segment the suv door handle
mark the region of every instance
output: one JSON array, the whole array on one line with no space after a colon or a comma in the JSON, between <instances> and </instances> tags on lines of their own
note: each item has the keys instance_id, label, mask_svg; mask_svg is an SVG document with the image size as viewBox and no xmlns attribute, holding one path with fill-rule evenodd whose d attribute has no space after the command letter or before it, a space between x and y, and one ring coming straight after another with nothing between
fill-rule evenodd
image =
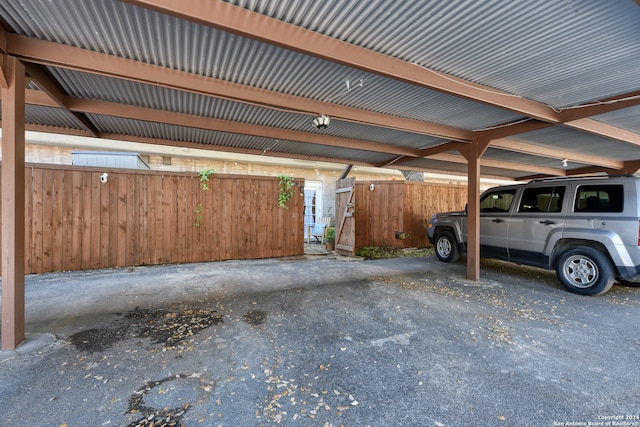
<instances>
[{"instance_id":1,"label":"suv door handle","mask_svg":"<svg viewBox=\"0 0 640 427\"><path fill-rule=\"evenodd\" d=\"M557 224L555 223L557 222L550 220L544 220L539 222L542 224L547 225Z\"/></svg>"},{"instance_id":2,"label":"suv door handle","mask_svg":"<svg viewBox=\"0 0 640 427\"><path fill-rule=\"evenodd\" d=\"M499 218L496 218L491 221L495 223L501 223L505 221Z\"/></svg>"}]
</instances>

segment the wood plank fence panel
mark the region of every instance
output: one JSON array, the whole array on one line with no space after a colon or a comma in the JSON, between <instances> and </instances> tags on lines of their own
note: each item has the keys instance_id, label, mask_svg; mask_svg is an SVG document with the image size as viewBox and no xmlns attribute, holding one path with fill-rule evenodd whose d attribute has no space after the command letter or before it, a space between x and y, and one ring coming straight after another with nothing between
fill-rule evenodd
<instances>
[{"instance_id":1,"label":"wood plank fence panel","mask_svg":"<svg viewBox=\"0 0 640 427\"><path fill-rule=\"evenodd\" d=\"M90 225L92 220L92 198L91 173L81 174L81 195L83 199L82 204L81 215L79 219L80 223L79 229L80 231L80 240L81 242L80 249L81 269L88 269L92 268L91 263L91 252L92 248L91 233L91 229Z\"/></svg>"},{"instance_id":2,"label":"wood plank fence panel","mask_svg":"<svg viewBox=\"0 0 640 427\"><path fill-rule=\"evenodd\" d=\"M83 206L85 202L83 195L82 180L83 172L75 170L72 173L72 241L71 268L69 269L78 270L82 269L82 224L83 220L82 216L83 212Z\"/></svg>"},{"instance_id":3,"label":"wood plank fence panel","mask_svg":"<svg viewBox=\"0 0 640 427\"><path fill-rule=\"evenodd\" d=\"M25 274L33 273L167 263L211 261L300 255L304 253L303 198L297 195L290 200L288 210L278 207L278 179L262 178L232 175L210 175L209 191L202 190L196 174L143 171L108 170L108 182L103 184L99 179L104 169L46 165L27 165L25 171L26 219L25 242ZM194 225L199 214L200 227ZM304 183L300 180L297 185L302 188Z\"/></svg>"},{"instance_id":4,"label":"wood plank fence panel","mask_svg":"<svg viewBox=\"0 0 640 427\"><path fill-rule=\"evenodd\" d=\"M42 266L42 271L51 271L53 264L53 252L55 252L54 239L54 230L53 226L54 220L54 203L47 203L43 200L53 200L54 189L53 174L51 170L42 170L42 181L43 185L42 194L43 199L42 208Z\"/></svg>"},{"instance_id":5,"label":"wood plank fence panel","mask_svg":"<svg viewBox=\"0 0 640 427\"><path fill-rule=\"evenodd\" d=\"M154 175L152 178L153 186L150 192L152 208L154 213L154 225L151 233L147 233L152 242L149 246L152 246L154 251L150 264L160 264L164 262L162 251L163 233L163 208L162 203L163 197L163 179L162 175Z\"/></svg>"},{"instance_id":6,"label":"wood plank fence panel","mask_svg":"<svg viewBox=\"0 0 640 427\"><path fill-rule=\"evenodd\" d=\"M62 248L63 254L62 264L60 270L72 270L73 240L73 171L67 170L63 172L62 202L63 208L63 222L62 226L63 244ZM28 227L27 223L24 227ZM27 189L27 194L30 193ZM30 271L35 272L35 270Z\"/></svg>"},{"instance_id":7,"label":"wood plank fence panel","mask_svg":"<svg viewBox=\"0 0 640 427\"><path fill-rule=\"evenodd\" d=\"M42 219L43 213L43 187L42 170L35 170L33 173L33 177L32 181L34 189L32 193L32 216L31 220L33 226L31 230L31 255L32 259L31 264L35 272L43 272L42 264L43 243L42 239L43 225Z\"/></svg>"},{"instance_id":8,"label":"wood plank fence panel","mask_svg":"<svg viewBox=\"0 0 640 427\"><path fill-rule=\"evenodd\" d=\"M464 209L467 200L467 187L437 184L402 181L361 181L356 183L356 197L355 222L356 250L366 246L379 245L388 245L401 248L430 246L426 235L429 217L434 213ZM406 233L408 238L402 239L396 238L396 231ZM370 190L370 184L374 184L374 191Z\"/></svg>"},{"instance_id":9,"label":"wood plank fence panel","mask_svg":"<svg viewBox=\"0 0 640 427\"><path fill-rule=\"evenodd\" d=\"M59 266L63 265L63 252L64 238L62 225L64 218L63 200L64 190L64 174L59 171L52 171L53 177L53 191L52 195L53 199L53 224L52 222L53 240L52 246L53 252L51 270L53 270L54 266ZM27 220L26 224L31 224ZM28 197L28 193L24 196Z\"/></svg>"}]
</instances>

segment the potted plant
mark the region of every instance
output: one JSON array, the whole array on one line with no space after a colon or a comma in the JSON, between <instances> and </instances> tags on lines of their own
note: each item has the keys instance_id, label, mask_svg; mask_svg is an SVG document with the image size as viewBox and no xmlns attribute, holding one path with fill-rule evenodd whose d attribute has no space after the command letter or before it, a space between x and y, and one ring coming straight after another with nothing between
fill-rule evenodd
<instances>
[{"instance_id":1,"label":"potted plant","mask_svg":"<svg viewBox=\"0 0 640 427\"><path fill-rule=\"evenodd\" d=\"M326 249L332 252L335 248L335 228L331 227L330 227L326 229L325 240Z\"/></svg>"}]
</instances>

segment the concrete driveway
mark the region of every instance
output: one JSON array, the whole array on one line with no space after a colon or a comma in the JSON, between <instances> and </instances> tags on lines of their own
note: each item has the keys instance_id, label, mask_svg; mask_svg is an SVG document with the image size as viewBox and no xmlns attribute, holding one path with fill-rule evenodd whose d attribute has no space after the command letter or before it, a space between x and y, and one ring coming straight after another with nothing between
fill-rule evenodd
<instances>
[{"instance_id":1,"label":"concrete driveway","mask_svg":"<svg viewBox=\"0 0 640 427\"><path fill-rule=\"evenodd\" d=\"M346 426L502 426L640 425L640 288L616 286L602 297L582 297L563 291L551 272L485 262L479 283L465 280L465 262L449 265L438 262L434 257L368 261L329 256L314 256L298 259L276 259L146 267L37 275L27 277L27 342L16 351L0 352L0 425L5 426Z\"/></svg>"}]
</instances>

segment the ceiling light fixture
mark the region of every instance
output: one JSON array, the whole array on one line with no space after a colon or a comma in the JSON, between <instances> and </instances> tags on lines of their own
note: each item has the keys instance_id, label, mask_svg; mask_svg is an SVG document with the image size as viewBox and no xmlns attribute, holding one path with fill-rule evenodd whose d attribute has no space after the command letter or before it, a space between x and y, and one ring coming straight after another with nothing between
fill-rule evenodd
<instances>
[{"instance_id":1,"label":"ceiling light fixture","mask_svg":"<svg viewBox=\"0 0 640 427\"><path fill-rule=\"evenodd\" d=\"M566 168L568 165L568 158L567 160L566 158L562 160L562 166Z\"/></svg>"},{"instance_id":2,"label":"ceiling light fixture","mask_svg":"<svg viewBox=\"0 0 640 427\"><path fill-rule=\"evenodd\" d=\"M328 126L330 122L330 118L324 114L313 119L313 125L318 129L326 129Z\"/></svg>"}]
</instances>

